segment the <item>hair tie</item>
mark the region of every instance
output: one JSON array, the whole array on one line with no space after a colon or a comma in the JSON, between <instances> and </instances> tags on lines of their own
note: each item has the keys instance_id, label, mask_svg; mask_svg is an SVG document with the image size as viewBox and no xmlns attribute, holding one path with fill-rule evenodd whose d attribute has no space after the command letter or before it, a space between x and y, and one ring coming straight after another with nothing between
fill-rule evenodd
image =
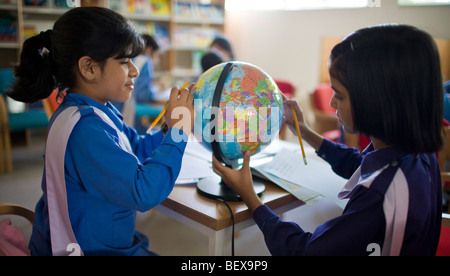
<instances>
[{"instance_id":1,"label":"hair tie","mask_svg":"<svg viewBox=\"0 0 450 276\"><path fill-rule=\"evenodd\" d=\"M39 36L40 42L41 40L41 45L45 48L50 52L53 52L53 48L51 34L52 36L52 30L48 29L50 30L48 30L44 32L40 32Z\"/></svg>"}]
</instances>

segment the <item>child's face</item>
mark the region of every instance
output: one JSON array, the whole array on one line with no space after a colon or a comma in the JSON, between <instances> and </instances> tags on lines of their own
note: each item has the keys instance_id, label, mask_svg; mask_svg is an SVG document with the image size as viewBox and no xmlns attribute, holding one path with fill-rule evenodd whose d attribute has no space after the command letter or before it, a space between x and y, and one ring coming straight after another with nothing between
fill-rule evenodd
<instances>
[{"instance_id":1,"label":"child's face","mask_svg":"<svg viewBox=\"0 0 450 276\"><path fill-rule=\"evenodd\" d=\"M344 128L345 131L349 133L353 133L355 132L354 128L352 111L350 98L348 90L335 78L334 79L331 75L330 79L331 83L334 93L330 101L330 106L335 109L340 122Z\"/></svg>"},{"instance_id":2,"label":"child's face","mask_svg":"<svg viewBox=\"0 0 450 276\"><path fill-rule=\"evenodd\" d=\"M101 97L103 98L104 102L108 101L123 102L129 99L130 95L134 88L134 80L139 74L138 70L130 58L115 59L114 57L107 60L102 71L100 86L101 92Z\"/></svg>"}]
</instances>

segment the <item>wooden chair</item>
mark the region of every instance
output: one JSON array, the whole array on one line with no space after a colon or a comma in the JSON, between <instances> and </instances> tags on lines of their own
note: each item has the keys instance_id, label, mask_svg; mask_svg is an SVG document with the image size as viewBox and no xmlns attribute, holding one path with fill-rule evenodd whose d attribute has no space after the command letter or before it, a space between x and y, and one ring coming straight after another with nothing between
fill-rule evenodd
<instances>
[{"instance_id":1,"label":"wooden chair","mask_svg":"<svg viewBox=\"0 0 450 276\"><path fill-rule=\"evenodd\" d=\"M439 256L450 256L450 215L443 212L442 217L442 222L440 238L438 246L436 255Z\"/></svg>"},{"instance_id":2,"label":"wooden chair","mask_svg":"<svg viewBox=\"0 0 450 276\"><path fill-rule=\"evenodd\" d=\"M445 196L450 194L450 172L448 163L450 160L450 126L444 126L443 129L443 135L444 145L442 148L438 153L438 161L441 173L441 177L444 197ZM449 212L450 214L450 203L447 212ZM450 200L450 198L447 198L447 200Z\"/></svg>"},{"instance_id":3,"label":"wooden chair","mask_svg":"<svg viewBox=\"0 0 450 276\"><path fill-rule=\"evenodd\" d=\"M18 228L12 224L11 219L8 218L0 220L0 226L1 230L0 239L0 256L31 256L30 252L27 246L25 237L21 229ZM34 212L22 206L16 204L8 203L0 203L0 215L14 215L22 217L26 219L31 223L33 223L34 216Z\"/></svg>"},{"instance_id":4,"label":"wooden chair","mask_svg":"<svg viewBox=\"0 0 450 276\"><path fill-rule=\"evenodd\" d=\"M11 132L21 132L25 133L25 139L28 145L29 141L29 129L45 128L48 127L48 118L43 108L36 108L21 110L10 110L11 106L11 102L15 102L6 96L6 92L11 86L14 81L14 76L11 68L0 68L0 146L0 173L9 173L13 170L11 150L11 137L10 139Z\"/></svg>"},{"instance_id":5,"label":"wooden chair","mask_svg":"<svg viewBox=\"0 0 450 276\"><path fill-rule=\"evenodd\" d=\"M13 169L12 163L11 150L10 133L8 119L8 114L6 106L6 102L4 96L0 94L0 173L11 173Z\"/></svg>"},{"instance_id":6,"label":"wooden chair","mask_svg":"<svg viewBox=\"0 0 450 276\"><path fill-rule=\"evenodd\" d=\"M57 100L58 96L58 89L55 89L48 98L42 100L42 101L46 115L49 121L52 116L53 114L59 106L59 104Z\"/></svg>"},{"instance_id":7,"label":"wooden chair","mask_svg":"<svg viewBox=\"0 0 450 276\"><path fill-rule=\"evenodd\" d=\"M449 126L445 126L444 128L443 126L443 135L444 145L442 149L438 152L438 160L441 171L441 178L443 183L448 182L450 181L450 173L447 169L447 161L450 161L450 128Z\"/></svg>"},{"instance_id":8,"label":"wooden chair","mask_svg":"<svg viewBox=\"0 0 450 276\"><path fill-rule=\"evenodd\" d=\"M293 99L295 94L296 90L295 86L290 82L285 80L275 79L277 80L274 80L280 90L287 98L292 99ZM283 124L280 129L279 134L280 139L284 140L286 137L286 128L285 124Z\"/></svg>"},{"instance_id":9,"label":"wooden chair","mask_svg":"<svg viewBox=\"0 0 450 276\"><path fill-rule=\"evenodd\" d=\"M34 212L20 205L15 204L11 203L0 203L0 215L17 215L25 218L31 223L33 223L34 218L35 214Z\"/></svg>"},{"instance_id":10,"label":"wooden chair","mask_svg":"<svg viewBox=\"0 0 450 276\"><path fill-rule=\"evenodd\" d=\"M338 128L338 119L335 113L335 110L330 107L329 105L333 92L330 83L323 83L318 85L314 91L310 95L310 103L314 116L314 130L320 134L322 134L328 131L337 130Z\"/></svg>"},{"instance_id":11,"label":"wooden chair","mask_svg":"<svg viewBox=\"0 0 450 276\"><path fill-rule=\"evenodd\" d=\"M346 133L342 136L342 131L339 125L335 111L329 104L333 94L333 91L330 83L323 83L318 85L312 94L310 94L310 103L315 119L314 126L314 130L326 138L336 142L343 143L348 146L356 148L359 150L363 150L370 142L367 137L363 135Z\"/></svg>"}]
</instances>

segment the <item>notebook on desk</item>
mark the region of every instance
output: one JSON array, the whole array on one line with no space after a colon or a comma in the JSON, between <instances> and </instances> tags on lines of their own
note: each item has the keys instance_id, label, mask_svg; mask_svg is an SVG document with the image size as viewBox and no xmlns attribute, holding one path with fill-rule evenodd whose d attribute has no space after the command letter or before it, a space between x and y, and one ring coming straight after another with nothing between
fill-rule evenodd
<instances>
[{"instance_id":1,"label":"notebook on desk","mask_svg":"<svg viewBox=\"0 0 450 276\"><path fill-rule=\"evenodd\" d=\"M303 201L308 204L308 200L314 202L323 197L327 198L336 204L341 208L345 208L347 201L338 199L337 194L341 191L347 180L335 174L326 162L315 158L308 158L308 165L304 165L302 157L300 153L284 148L276 154L270 162L257 166L252 169L254 174L258 174L271 179L271 181L287 190ZM308 198L315 195L317 197ZM295 187L301 187L301 189Z\"/></svg>"}]
</instances>

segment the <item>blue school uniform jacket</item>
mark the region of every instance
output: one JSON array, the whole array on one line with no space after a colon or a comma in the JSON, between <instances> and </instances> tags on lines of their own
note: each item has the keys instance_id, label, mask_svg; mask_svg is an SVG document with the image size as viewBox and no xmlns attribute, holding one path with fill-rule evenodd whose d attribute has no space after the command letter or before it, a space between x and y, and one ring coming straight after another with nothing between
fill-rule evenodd
<instances>
[{"instance_id":1,"label":"blue school uniform jacket","mask_svg":"<svg viewBox=\"0 0 450 276\"><path fill-rule=\"evenodd\" d=\"M312 233L306 232L296 224L291 222L286 222L276 215L266 206L261 206L254 211L254 218L264 235L267 246L273 255L364 255L389 253L389 248L384 248L385 243L398 242L394 239L387 239L389 232L393 232L394 236L400 235L401 255L435 255L440 234L441 218L441 188L440 171L434 154L421 154L417 156L400 152L392 148L387 148L374 151L371 145L362 155L356 150L325 140L317 153L324 159L329 162L336 173L349 179L360 166L360 174L357 185L348 194L349 201L341 216L330 220L321 225ZM392 231L387 222L396 212L392 199L396 189L402 192L397 192L398 200L405 202L405 212L404 231Z\"/></svg>"},{"instance_id":2,"label":"blue school uniform jacket","mask_svg":"<svg viewBox=\"0 0 450 276\"><path fill-rule=\"evenodd\" d=\"M109 103L103 105L89 98L79 94L68 94L59 108L55 113L50 123L66 108L72 106L93 106L102 110L129 139L134 155L122 149L118 144L117 132L93 112L84 112L70 135L65 156L65 176L69 217L77 241L85 255L145 255L152 254L148 249L148 240L144 235L135 230L135 221L136 211L147 211L163 201L171 192L181 167L182 155L186 146L187 136L177 129L170 129L165 137L161 132L151 135L139 136L134 129L124 124L118 111ZM52 255L51 248L45 174L45 167L42 183L43 195L36 207L36 215L29 247L33 255ZM176 143L172 137L184 138Z\"/></svg>"}]
</instances>

